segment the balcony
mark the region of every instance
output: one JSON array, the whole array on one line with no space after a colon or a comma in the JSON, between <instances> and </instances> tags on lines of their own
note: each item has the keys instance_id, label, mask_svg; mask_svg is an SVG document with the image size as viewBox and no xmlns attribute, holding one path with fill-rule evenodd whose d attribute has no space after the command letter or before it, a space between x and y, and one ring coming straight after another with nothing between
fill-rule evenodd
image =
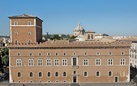
<instances>
[{"instance_id":1,"label":"balcony","mask_svg":"<svg viewBox=\"0 0 137 86\"><path fill-rule=\"evenodd\" d=\"M72 69L78 69L80 67L78 65L74 65L73 64Z\"/></svg>"}]
</instances>

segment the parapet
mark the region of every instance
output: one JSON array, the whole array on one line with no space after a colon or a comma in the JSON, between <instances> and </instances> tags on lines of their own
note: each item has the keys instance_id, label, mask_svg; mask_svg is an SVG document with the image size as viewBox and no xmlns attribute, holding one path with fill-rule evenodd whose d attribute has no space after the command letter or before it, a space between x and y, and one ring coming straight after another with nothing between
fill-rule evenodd
<instances>
[{"instance_id":1,"label":"parapet","mask_svg":"<svg viewBox=\"0 0 137 86\"><path fill-rule=\"evenodd\" d=\"M30 44L26 43L19 43L17 44L13 43L9 43L8 46L9 48L14 47L41 47L52 48L50 47L55 48L62 48L60 47L65 48L65 47L68 48L73 48L71 47L76 48L77 48L80 47L78 48L82 47L80 48L85 47L85 48L88 47L86 48L91 47L119 47L117 46L121 47L119 46L123 47L125 46L126 47L130 47L131 46L131 42L123 41L118 41L110 42L106 42L92 41L76 41L62 40L58 40L54 41L49 41L37 43L28 43Z\"/></svg>"}]
</instances>

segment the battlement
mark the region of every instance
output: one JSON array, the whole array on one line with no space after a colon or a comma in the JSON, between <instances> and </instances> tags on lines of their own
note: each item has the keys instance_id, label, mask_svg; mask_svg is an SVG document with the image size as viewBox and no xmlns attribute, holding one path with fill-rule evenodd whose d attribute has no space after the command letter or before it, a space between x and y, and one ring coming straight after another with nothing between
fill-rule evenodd
<instances>
[{"instance_id":1,"label":"battlement","mask_svg":"<svg viewBox=\"0 0 137 86\"><path fill-rule=\"evenodd\" d=\"M8 46L9 48L14 47L43 47L52 48L50 47L55 48L62 48L60 47L64 48L67 47L65 48L70 48L74 47L72 48L84 47L88 48L89 47L130 47L131 46L131 42L121 41L108 42L104 42L92 41L76 41L62 40L58 40L56 41L51 41L36 43L28 43L30 44L26 43L19 43L17 44L13 43L9 43Z\"/></svg>"}]
</instances>

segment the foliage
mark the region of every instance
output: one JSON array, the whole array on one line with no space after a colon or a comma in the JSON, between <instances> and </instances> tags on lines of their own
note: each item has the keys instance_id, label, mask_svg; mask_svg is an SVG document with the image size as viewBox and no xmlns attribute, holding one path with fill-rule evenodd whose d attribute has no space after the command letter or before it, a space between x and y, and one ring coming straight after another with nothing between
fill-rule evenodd
<instances>
[{"instance_id":1,"label":"foliage","mask_svg":"<svg viewBox=\"0 0 137 86\"><path fill-rule=\"evenodd\" d=\"M1 48L0 51L0 68L4 66L2 65L7 66L9 65L9 49L5 47L6 48Z\"/></svg>"},{"instance_id":2,"label":"foliage","mask_svg":"<svg viewBox=\"0 0 137 86\"><path fill-rule=\"evenodd\" d=\"M6 55L2 57L2 61L4 66L9 66L9 57L10 56Z\"/></svg>"}]
</instances>

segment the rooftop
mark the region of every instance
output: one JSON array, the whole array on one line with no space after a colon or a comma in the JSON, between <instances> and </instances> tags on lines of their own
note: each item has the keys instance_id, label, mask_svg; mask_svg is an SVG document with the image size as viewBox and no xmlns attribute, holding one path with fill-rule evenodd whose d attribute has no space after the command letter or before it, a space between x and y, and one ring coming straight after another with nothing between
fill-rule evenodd
<instances>
[{"instance_id":1,"label":"rooftop","mask_svg":"<svg viewBox=\"0 0 137 86\"><path fill-rule=\"evenodd\" d=\"M30 44L26 43L22 43L14 44L10 43L8 46L9 48L16 47L23 47L21 48L26 47L39 47L54 48L84 48L99 47L124 47L124 46L128 47L126 46L130 47L131 46L131 42L123 41L119 41L107 42L93 41L75 41L63 40L59 40L53 41L54 40L45 42L37 43L32 43Z\"/></svg>"},{"instance_id":2,"label":"rooftop","mask_svg":"<svg viewBox=\"0 0 137 86\"><path fill-rule=\"evenodd\" d=\"M30 14L23 14L21 15L11 16L8 18L26 18L24 17L29 18L37 18L41 20L41 19L36 16L34 16Z\"/></svg>"}]
</instances>

